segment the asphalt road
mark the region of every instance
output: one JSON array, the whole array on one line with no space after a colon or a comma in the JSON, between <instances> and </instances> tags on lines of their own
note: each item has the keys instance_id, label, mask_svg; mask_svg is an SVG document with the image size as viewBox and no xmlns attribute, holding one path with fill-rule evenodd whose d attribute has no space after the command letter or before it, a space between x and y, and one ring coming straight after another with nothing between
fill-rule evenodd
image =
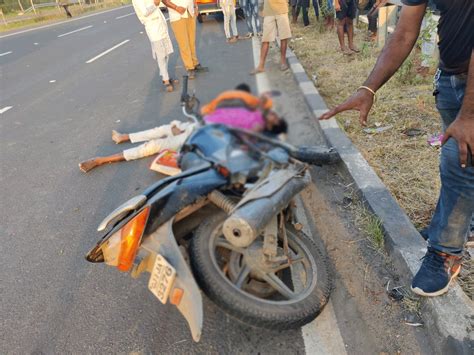
<instances>
[{"instance_id":1,"label":"asphalt road","mask_svg":"<svg viewBox=\"0 0 474 355\"><path fill-rule=\"evenodd\" d=\"M185 323L174 308L162 306L147 289L145 278L135 280L106 266L88 264L84 259L85 253L97 240L96 226L107 213L156 180L158 176L148 169L149 159L103 167L86 175L78 171L77 162L96 155L120 151L110 138L111 129L127 131L152 127L181 117L177 93L164 93L144 30L134 15L122 17L134 11L130 6L118 10L0 39L1 91L0 149L1 219L2 230L0 283L1 343L2 353L16 354L85 353L130 353L277 352L304 353L301 330L279 333L260 331L237 324L206 299L205 306L205 330L200 344L193 344ZM199 28L198 49L201 62L210 67L210 72L198 77L192 85L203 102L244 80L255 87L254 79L246 75L254 65L251 41L242 41L232 47L225 44L221 22L210 21ZM169 65L176 68L175 77L185 73L176 54ZM116 45L128 41L90 64L86 62Z\"/></svg>"},{"instance_id":2,"label":"asphalt road","mask_svg":"<svg viewBox=\"0 0 474 355\"><path fill-rule=\"evenodd\" d=\"M101 236L95 231L102 218L120 204L161 177L148 169L150 159L105 166L84 175L78 168L78 162L94 156L119 152L123 147L111 142L111 129L127 132L150 128L182 117L178 103L180 92L166 93L163 89L147 38L131 7L116 9L35 30L0 36L0 209L1 240L0 277L0 352L6 354L74 354L78 353L163 354L213 353L228 354L313 354L378 353L385 348L384 340L373 336L372 320L363 320L361 314L373 312L370 308L359 308L355 294L341 280L329 305L315 321L301 329L279 333L255 329L238 324L205 298L205 321L201 343L193 343L185 322L174 308L162 306L148 290L146 277L135 280L113 268L87 263L83 257ZM211 19L198 27L198 53L200 61L211 69L189 85L204 103L220 92L242 82L248 82L255 90L279 89L283 94L276 102L277 108L291 123L291 138L298 143L316 144L324 142L316 124L310 124L311 115L290 73L272 69L256 78L248 75L258 54L258 41L240 41L234 45L225 44L222 24ZM182 77L184 71L177 52L172 57L170 67L174 77ZM245 33L244 23L239 20L239 29Z\"/></svg>"}]
</instances>

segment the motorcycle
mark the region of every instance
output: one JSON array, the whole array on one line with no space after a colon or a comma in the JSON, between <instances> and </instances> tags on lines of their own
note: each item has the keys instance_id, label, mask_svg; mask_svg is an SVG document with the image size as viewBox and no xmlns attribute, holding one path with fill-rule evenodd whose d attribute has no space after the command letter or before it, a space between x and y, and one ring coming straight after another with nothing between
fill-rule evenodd
<instances>
[{"instance_id":1,"label":"motorcycle","mask_svg":"<svg viewBox=\"0 0 474 355\"><path fill-rule=\"evenodd\" d=\"M194 341L200 341L203 324L203 306L201 290L228 314L251 326L282 330L300 327L314 319L326 304L330 293L330 281L325 253L303 230L303 225L297 220L294 197L311 182L307 164L332 164L339 160L338 154L331 149L319 147L296 147L260 134L216 124L206 125L199 113L199 99L188 94L187 77L184 77L181 99L184 115L200 126L187 140L180 152L179 165L183 173L162 179L120 206L107 216L98 227L99 232L108 231L85 258L92 263L103 262L135 277L145 272L150 273L148 287L160 302L176 306L187 322Z\"/></svg>"}]
</instances>

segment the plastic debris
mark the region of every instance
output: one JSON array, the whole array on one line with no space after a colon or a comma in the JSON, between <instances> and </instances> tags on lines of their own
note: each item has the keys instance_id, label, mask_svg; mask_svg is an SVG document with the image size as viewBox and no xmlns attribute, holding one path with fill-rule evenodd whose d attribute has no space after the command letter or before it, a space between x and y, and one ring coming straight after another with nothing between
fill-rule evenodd
<instances>
[{"instance_id":1,"label":"plastic debris","mask_svg":"<svg viewBox=\"0 0 474 355\"><path fill-rule=\"evenodd\" d=\"M368 134L374 134L381 133L385 131L390 130L393 126L391 125L387 125L389 126L377 127L364 128L363 131L364 132Z\"/></svg>"},{"instance_id":2,"label":"plastic debris","mask_svg":"<svg viewBox=\"0 0 474 355\"><path fill-rule=\"evenodd\" d=\"M427 141L430 146L437 147L441 146L441 143L443 138L443 134L441 133L439 134L435 134L430 136Z\"/></svg>"}]
</instances>

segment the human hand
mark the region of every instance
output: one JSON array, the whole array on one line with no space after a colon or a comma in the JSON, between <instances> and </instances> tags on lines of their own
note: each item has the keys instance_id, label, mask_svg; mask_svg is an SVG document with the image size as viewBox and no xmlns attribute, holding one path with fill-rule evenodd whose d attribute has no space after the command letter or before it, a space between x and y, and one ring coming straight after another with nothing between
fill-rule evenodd
<instances>
[{"instance_id":1,"label":"human hand","mask_svg":"<svg viewBox=\"0 0 474 355\"><path fill-rule=\"evenodd\" d=\"M473 159L472 155L474 148L474 117L467 117L461 114L460 114L451 125L449 125L443 137L442 144L444 145L449 138L453 138L457 141L459 149L459 156L461 167L466 168L468 160L468 155L471 154L471 164Z\"/></svg>"},{"instance_id":2,"label":"human hand","mask_svg":"<svg viewBox=\"0 0 474 355\"><path fill-rule=\"evenodd\" d=\"M335 9L336 13L337 12L341 10L341 6L339 2L339 0L335 0L335 5L334 3Z\"/></svg>"},{"instance_id":3,"label":"human hand","mask_svg":"<svg viewBox=\"0 0 474 355\"><path fill-rule=\"evenodd\" d=\"M186 8L180 6L176 6L175 11L176 11L180 14L182 15L186 12Z\"/></svg>"},{"instance_id":4,"label":"human hand","mask_svg":"<svg viewBox=\"0 0 474 355\"><path fill-rule=\"evenodd\" d=\"M355 93L351 97L341 104L335 107L319 117L319 120L324 120L328 119L341 112L349 110L356 110L360 112L359 121L362 126L367 126L367 121L368 113L372 107L374 100L374 95L369 91L364 89L360 89Z\"/></svg>"}]
</instances>

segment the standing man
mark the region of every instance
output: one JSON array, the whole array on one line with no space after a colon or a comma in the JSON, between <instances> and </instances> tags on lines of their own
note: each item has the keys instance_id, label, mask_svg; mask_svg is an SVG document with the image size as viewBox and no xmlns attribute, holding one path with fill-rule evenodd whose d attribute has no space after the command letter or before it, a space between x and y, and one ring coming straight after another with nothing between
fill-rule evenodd
<instances>
[{"instance_id":1,"label":"standing man","mask_svg":"<svg viewBox=\"0 0 474 355\"><path fill-rule=\"evenodd\" d=\"M309 25L310 24L309 20L308 11L310 5L310 1L308 0L297 0L296 7L295 11L292 11L293 18L292 19L292 23L296 24L297 23L297 19L301 9L303 18L303 23L305 27Z\"/></svg>"},{"instance_id":2,"label":"standing man","mask_svg":"<svg viewBox=\"0 0 474 355\"><path fill-rule=\"evenodd\" d=\"M241 6L243 10L246 21L248 32L243 38L248 39L256 35L260 35L262 31L260 17L259 19L258 8L259 10L258 0L242 0L239 2ZM255 25L255 31L254 29L253 22Z\"/></svg>"},{"instance_id":3,"label":"standing man","mask_svg":"<svg viewBox=\"0 0 474 355\"><path fill-rule=\"evenodd\" d=\"M263 34L259 65L250 73L254 75L265 71L264 67L271 42L275 41L277 36L280 40L280 49L281 59L280 70L284 71L288 69L288 66L286 58L286 54L288 39L292 37L288 14L288 0L264 0L264 5L263 14L264 18L263 23Z\"/></svg>"},{"instance_id":4,"label":"standing man","mask_svg":"<svg viewBox=\"0 0 474 355\"><path fill-rule=\"evenodd\" d=\"M169 10L169 16L173 32L177 41L180 53L184 66L188 73L189 79L195 79L195 72L204 70L205 68L200 65L196 52L196 46L195 42L196 32L196 18L198 10L196 0L162 0Z\"/></svg>"},{"instance_id":5,"label":"standing man","mask_svg":"<svg viewBox=\"0 0 474 355\"><path fill-rule=\"evenodd\" d=\"M350 55L354 52L359 52L359 50L354 46L353 39L354 32L353 27L353 21L356 15L357 7L356 0L334 0L334 6L336 11L337 25L337 33L341 51L345 54ZM348 37L348 47L346 47L344 39L344 30L346 26Z\"/></svg>"},{"instance_id":6,"label":"standing man","mask_svg":"<svg viewBox=\"0 0 474 355\"><path fill-rule=\"evenodd\" d=\"M169 78L168 67L169 57L173 52L173 46L168 33L168 28L166 20L159 7L160 0L133 0L132 3L137 16L140 21L144 26L151 45L153 58L157 61L162 80L168 92L172 92L174 89L173 85L178 82Z\"/></svg>"},{"instance_id":7,"label":"standing man","mask_svg":"<svg viewBox=\"0 0 474 355\"><path fill-rule=\"evenodd\" d=\"M474 0L433 0L440 12L440 18L438 27L440 60L439 68L435 76L435 88L436 106L441 116L443 126L445 131L440 159L441 188L437 206L429 226L421 233L428 239L428 249L420 268L412 282L412 291L423 296L437 296L447 292L450 282L460 271L463 248L467 240L469 225L474 212L474 168L473 164L474 138ZM342 111L355 110L360 111L360 123L365 127L368 114L373 104L377 90L391 78L409 55L417 40L428 0L402 0L404 4L396 29L384 48L367 80L349 99L320 117L320 119L327 119Z\"/></svg>"}]
</instances>

